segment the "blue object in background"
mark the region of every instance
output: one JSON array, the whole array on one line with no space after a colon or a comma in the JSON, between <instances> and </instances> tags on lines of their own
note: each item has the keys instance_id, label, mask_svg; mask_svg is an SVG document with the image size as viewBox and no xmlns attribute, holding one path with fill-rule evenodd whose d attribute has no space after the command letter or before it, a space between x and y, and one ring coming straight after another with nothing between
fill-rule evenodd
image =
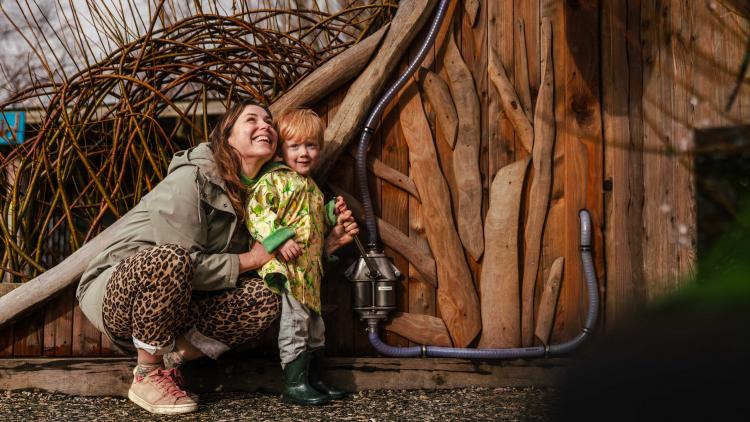
<instances>
[{"instance_id":1,"label":"blue object in background","mask_svg":"<svg viewBox=\"0 0 750 422\"><path fill-rule=\"evenodd\" d=\"M14 112L4 112L0 113L0 145L15 145L23 143L25 132L25 112L19 111Z\"/></svg>"}]
</instances>

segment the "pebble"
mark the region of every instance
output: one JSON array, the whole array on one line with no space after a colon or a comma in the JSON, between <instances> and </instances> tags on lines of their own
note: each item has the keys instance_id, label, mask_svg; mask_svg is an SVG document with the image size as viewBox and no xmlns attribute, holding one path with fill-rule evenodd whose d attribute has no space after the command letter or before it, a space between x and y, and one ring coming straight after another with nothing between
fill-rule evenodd
<instances>
[{"instance_id":1,"label":"pebble","mask_svg":"<svg viewBox=\"0 0 750 422\"><path fill-rule=\"evenodd\" d=\"M410 420L421 421L468 420L475 421L514 421L547 420L551 418L551 402L556 396L553 389L528 387L470 387L450 390L392 390L360 391L341 401L335 401L323 406L312 407L283 404L278 394L251 393L212 393L202 395L198 411L192 414L176 416L159 416L149 414L124 398L116 397L86 397L30 391L14 392L4 392L0 401L0 421L56 420L93 422L98 421L148 420L159 421L234 421L242 420L265 421L326 421L331 420L373 422Z\"/></svg>"}]
</instances>

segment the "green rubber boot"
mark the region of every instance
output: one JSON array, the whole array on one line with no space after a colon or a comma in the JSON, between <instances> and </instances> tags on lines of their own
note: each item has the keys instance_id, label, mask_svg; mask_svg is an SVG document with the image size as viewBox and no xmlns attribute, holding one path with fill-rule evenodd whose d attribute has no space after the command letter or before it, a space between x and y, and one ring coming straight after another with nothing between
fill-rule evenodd
<instances>
[{"instance_id":1,"label":"green rubber boot","mask_svg":"<svg viewBox=\"0 0 750 422\"><path fill-rule=\"evenodd\" d=\"M310 353L309 376L309 384L316 390L326 395L333 400L344 399L349 393L334 387L330 386L323 380L324 366L324 350L320 348L309 352Z\"/></svg>"},{"instance_id":2,"label":"green rubber boot","mask_svg":"<svg viewBox=\"0 0 750 422\"><path fill-rule=\"evenodd\" d=\"M304 351L293 361L287 364L283 371L284 379L284 383L282 397L282 402L304 405L321 405L331 401L328 396L319 392L308 384L308 376L309 353Z\"/></svg>"}]
</instances>

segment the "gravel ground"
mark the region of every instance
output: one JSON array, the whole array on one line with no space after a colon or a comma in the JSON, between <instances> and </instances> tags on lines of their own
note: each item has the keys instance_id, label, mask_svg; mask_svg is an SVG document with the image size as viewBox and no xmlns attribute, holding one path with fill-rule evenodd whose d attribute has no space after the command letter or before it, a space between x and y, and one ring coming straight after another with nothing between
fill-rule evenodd
<instances>
[{"instance_id":1,"label":"gravel ground","mask_svg":"<svg viewBox=\"0 0 750 422\"><path fill-rule=\"evenodd\" d=\"M134 420L177 421L235 421L240 420L263 421L398 421L491 420L513 421L546 420L551 419L551 403L555 395L554 390L528 387L520 388L494 388L473 387L453 390L387 390L359 392L342 401L337 401L321 407L306 407L282 404L279 395L259 393L214 393L202 395L198 412L189 415L156 417L144 411L124 398L116 397L84 397L24 391L20 392L0 392L0 421L130 421Z\"/></svg>"}]
</instances>

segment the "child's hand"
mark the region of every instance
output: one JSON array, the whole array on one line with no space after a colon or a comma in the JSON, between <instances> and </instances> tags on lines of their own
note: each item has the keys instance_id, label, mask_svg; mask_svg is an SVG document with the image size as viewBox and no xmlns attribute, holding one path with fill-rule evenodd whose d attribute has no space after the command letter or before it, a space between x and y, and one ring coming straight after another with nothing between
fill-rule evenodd
<instances>
[{"instance_id":1,"label":"child's hand","mask_svg":"<svg viewBox=\"0 0 750 422\"><path fill-rule=\"evenodd\" d=\"M289 239L278 248L278 252L282 257L284 261L289 262L294 260L302 255L302 249L293 239Z\"/></svg>"},{"instance_id":2,"label":"child's hand","mask_svg":"<svg viewBox=\"0 0 750 422\"><path fill-rule=\"evenodd\" d=\"M348 210L348 207L344 200L342 196L337 196L335 199L335 206L334 204L335 213L337 216L343 213Z\"/></svg>"}]
</instances>

